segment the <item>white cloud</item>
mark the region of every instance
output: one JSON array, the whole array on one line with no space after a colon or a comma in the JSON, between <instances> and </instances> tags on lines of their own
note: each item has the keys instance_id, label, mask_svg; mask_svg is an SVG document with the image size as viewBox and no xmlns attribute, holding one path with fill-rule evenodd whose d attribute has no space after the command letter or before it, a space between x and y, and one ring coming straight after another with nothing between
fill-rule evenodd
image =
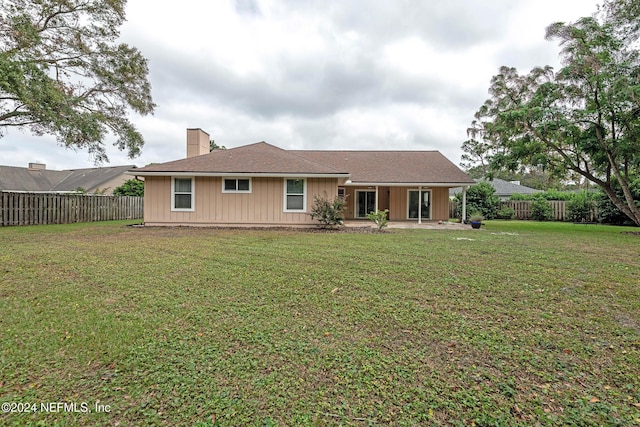
<instances>
[{"instance_id":1,"label":"white cloud","mask_svg":"<svg viewBox=\"0 0 640 427\"><path fill-rule=\"evenodd\" d=\"M162 162L184 157L186 127L199 127L210 133L218 144L232 147L264 140L285 148L332 149L438 149L457 164L473 113L486 99L490 79L501 65L515 66L525 72L537 65L557 65L558 47L543 38L546 25L558 20L574 20L595 11L596 0L438 0L431 1L403 0L380 2L357 0L330 3L323 0L223 0L212 2L182 0L179 4L130 0L127 6L127 22L122 29L122 40L140 49L150 62L150 78L157 110L152 117L131 117L147 141L139 158L132 161L110 145L114 141L106 141L111 164ZM22 166L39 160L57 168L91 167L93 162L85 152L72 152L56 145L52 137L34 137L12 130L0 139L0 164Z\"/></svg>"}]
</instances>

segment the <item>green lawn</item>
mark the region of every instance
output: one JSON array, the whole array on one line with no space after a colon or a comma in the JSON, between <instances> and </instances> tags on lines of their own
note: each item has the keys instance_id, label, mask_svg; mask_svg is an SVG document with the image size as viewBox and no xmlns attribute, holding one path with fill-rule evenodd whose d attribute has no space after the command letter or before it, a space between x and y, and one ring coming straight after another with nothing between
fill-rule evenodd
<instances>
[{"instance_id":1,"label":"green lawn","mask_svg":"<svg viewBox=\"0 0 640 427\"><path fill-rule=\"evenodd\" d=\"M66 426L107 425L228 426L365 425L640 425L640 236L621 233L638 229L572 224L488 221L481 230L391 230L385 234L315 233L280 230L152 229L127 227L125 222L0 228L0 403L5 403L0 418L1 425Z\"/></svg>"}]
</instances>

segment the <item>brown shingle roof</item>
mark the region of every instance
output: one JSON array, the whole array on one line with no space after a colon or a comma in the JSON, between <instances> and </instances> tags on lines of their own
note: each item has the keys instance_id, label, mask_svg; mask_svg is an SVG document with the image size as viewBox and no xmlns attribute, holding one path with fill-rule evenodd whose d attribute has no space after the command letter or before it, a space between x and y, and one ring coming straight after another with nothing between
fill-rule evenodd
<instances>
[{"instance_id":1,"label":"brown shingle roof","mask_svg":"<svg viewBox=\"0 0 640 427\"><path fill-rule=\"evenodd\" d=\"M308 150L285 150L264 142L261 142L226 150L215 150L211 153L137 169L131 172L137 175L152 175L176 173L227 174L292 174L309 175L336 174L349 175L351 183L410 184L454 184L458 185L475 184L472 179L438 151L330 151Z\"/></svg>"},{"instance_id":2,"label":"brown shingle roof","mask_svg":"<svg viewBox=\"0 0 640 427\"><path fill-rule=\"evenodd\" d=\"M207 154L136 169L134 172L139 175L149 172L213 173L228 174L236 173L241 174L253 173L260 174L299 174L303 175L348 174L346 170L332 167L301 156L293 152L276 147L265 142L261 142L225 150L215 150Z\"/></svg>"},{"instance_id":3,"label":"brown shingle roof","mask_svg":"<svg viewBox=\"0 0 640 427\"><path fill-rule=\"evenodd\" d=\"M351 175L350 179L353 184L359 183L414 184L424 183L433 184L474 184L473 180L464 172L438 151L326 151L292 151L311 160L329 164L339 169L348 170Z\"/></svg>"}]
</instances>

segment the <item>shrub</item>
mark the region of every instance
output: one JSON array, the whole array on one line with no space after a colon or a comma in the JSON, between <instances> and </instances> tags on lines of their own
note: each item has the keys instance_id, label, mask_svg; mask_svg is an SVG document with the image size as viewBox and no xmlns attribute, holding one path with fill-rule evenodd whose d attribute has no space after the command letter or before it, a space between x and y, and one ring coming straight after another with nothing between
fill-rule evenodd
<instances>
[{"instance_id":1,"label":"shrub","mask_svg":"<svg viewBox=\"0 0 640 427\"><path fill-rule=\"evenodd\" d=\"M497 211L496 216L496 218L505 220L509 220L514 218L515 216L515 209L512 208L507 206L503 206Z\"/></svg>"},{"instance_id":2,"label":"shrub","mask_svg":"<svg viewBox=\"0 0 640 427\"><path fill-rule=\"evenodd\" d=\"M592 195L583 191L583 192L575 194L573 198L567 203L567 211L569 220L576 222L584 222L591 219L594 208L594 201Z\"/></svg>"},{"instance_id":3,"label":"shrub","mask_svg":"<svg viewBox=\"0 0 640 427\"><path fill-rule=\"evenodd\" d=\"M530 194L521 194L515 193L510 196L509 200L514 201L532 201L541 198L547 200L552 200L565 201L572 200L574 196L574 192L567 192L555 190L547 190L547 191Z\"/></svg>"},{"instance_id":4,"label":"shrub","mask_svg":"<svg viewBox=\"0 0 640 427\"><path fill-rule=\"evenodd\" d=\"M530 206L530 211L532 219L539 221L547 221L552 219L553 210L551 206L546 199L541 197L533 200Z\"/></svg>"},{"instance_id":5,"label":"shrub","mask_svg":"<svg viewBox=\"0 0 640 427\"><path fill-rule=\"evenodd\" d=\"M492 219L496 217L496 213L501 199L495 195L495 188L489 183L484 181L469 187L466 193L467 212L478 212L487 219ZM462 193L456 194L457 206L456 216L461 217Z\"/></svg>"},{"instance_id":6,"label":"shrub","mask_svg":"<svg viewBox=\"0 0 640 427\"><path fill-rule=\"evenodd\" d=\"M388 222L387 215L389 211L388 209L383 210L385 211L380 211L380 210L367 214L367 218L373 221L377 226L379 230L381 230L385 227L386 227Z\"/></svg>"},{"instance_id":7,"label":"shrub","mask_svg":"<svg viewBox=\"0 0 640 427\"><path fill-rule=\"evenodd\" d=\"M311 209L310 215L312 219L317 219L320 223L322 228L330 228L343 225L345 217L344 212L346 205L345 199L337 196L331 201L327 199L325 193L325 197L321 197L317 195L314 198L314 204Z\"/></svg>"},{"instance_id":8,"label":"shrub","mask_svg":"<svg viewBox=\"0 0 640 427\"><path fill-rule=\"evenodd\" d=\"M633 223L628 216L627 216L613 204L610 199L602 190L595 198L598 211L598 220L604 223L616 225L633 225ZM636 204L640 207L640 177L636 177L631 183L630 188L633 197ZM622 190L615 179L612 184L613 189L619 197L624 197Z\"/></svg>"},{"instance_id":9,"label":"shrub","mask_svg":"<svg viewBox=\"0 0 640 427\"><path fill-rule=\"evenodd\" d=\"M120 186L115 188L113 192L113 196L136 196L140 197L144 195L144 182L136 179L131 179L126 181Z\"/></svg>"}]
</instances>

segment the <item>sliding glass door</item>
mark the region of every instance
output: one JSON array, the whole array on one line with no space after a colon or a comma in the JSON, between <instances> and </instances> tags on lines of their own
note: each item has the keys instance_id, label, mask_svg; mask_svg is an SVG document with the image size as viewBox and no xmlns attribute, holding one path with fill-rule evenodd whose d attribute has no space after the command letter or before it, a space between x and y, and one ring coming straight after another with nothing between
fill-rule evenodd
<instances>
[{"instance_id":1,"label":"sliding glass door","mask_svg":"<svg viewBox=\"0 0 640 427\"><path fill-rule=\"evenodd\" d=\"M427 220L431 218L431 205L430 201L431 197L431 191L429 190L417 191L419 190L409 190L408 199L408 219L418 219L419 213L422 220L423 219L427 219Z\"/></svg>"},{"instance_id":2,"label":"sliding glass door","mask_svg":"<svg viewBox=\"0 0 640 427\"><path fill-rule=\"evenodd\" d=\"M367 214L375 211L376 197L376 191L356 191L356 218L366 218Z\"/></svg>"}]
</instances>

